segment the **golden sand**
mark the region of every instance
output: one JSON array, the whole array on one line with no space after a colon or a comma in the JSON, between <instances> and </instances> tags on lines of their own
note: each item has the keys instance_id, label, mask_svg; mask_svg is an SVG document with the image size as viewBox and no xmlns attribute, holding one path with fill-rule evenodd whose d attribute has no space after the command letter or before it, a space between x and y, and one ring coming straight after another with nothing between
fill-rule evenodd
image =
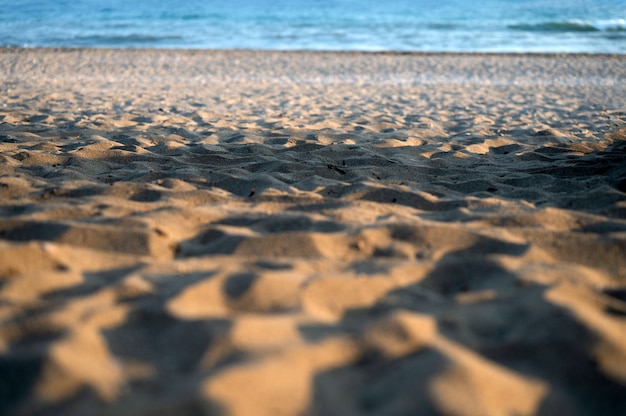
<instances>
[{"instance_id":1,"label":"golden sand","mask_svg":"<svg viewBox=\"0 0 626 416\"><path fill-rule=\"evenodd\" d=\"M0 49L0 375L0 413L24 415L214 415L446 415L626 414L626 56L456 55L221 51Z\"/></svg>"}]
</instances>

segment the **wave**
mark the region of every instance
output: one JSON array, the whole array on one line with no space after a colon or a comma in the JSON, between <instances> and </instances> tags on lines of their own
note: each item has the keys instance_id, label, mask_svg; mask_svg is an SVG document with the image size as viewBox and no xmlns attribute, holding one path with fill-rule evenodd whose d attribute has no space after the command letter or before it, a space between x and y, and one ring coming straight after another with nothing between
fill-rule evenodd
<instances>
[{"instance_id":1,"label":"wave","mask_svg":"<svg viewBox=\"0 0 626 416\"><path fill-rule=\"evenodd\" d=\"M626 32L626 19L615 19L592 21L574 19L565 21L550 21L532 24L513 24L508 26L509 29L536 32Z\"/></svg>"},{"instance_id":2,"label":"wave","mask_svg":"<svg viewBox=\"0 0 626 416\"><path fill-rule=\"evenodd\" d=\"M162 42L173 41L178 41L184 38L178 35L168 35L164 36L160 35L136 34L118 35L110 34L112 35L106 35L95 35L77 36L72 39L80 44L97 45L116 45L139 44L158 44Z\"/></svg>"}]
</instances>

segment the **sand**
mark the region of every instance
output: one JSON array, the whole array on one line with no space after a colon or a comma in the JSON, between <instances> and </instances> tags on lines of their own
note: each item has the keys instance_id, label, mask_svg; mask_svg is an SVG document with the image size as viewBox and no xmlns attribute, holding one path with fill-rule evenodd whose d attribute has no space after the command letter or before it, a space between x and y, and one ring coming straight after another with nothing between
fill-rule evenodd
<instances>
[{"instance_id":1,"label":"sand","mask_svg":"<svg viewBox=\"0 0 626 416\"><path fill-rule=\"evenodd\" d=\"M533 415L626 415L626 56L544 55L458 55L224 51L0 49L0 413L22 415Z\"/></svg>"}]
</instances>

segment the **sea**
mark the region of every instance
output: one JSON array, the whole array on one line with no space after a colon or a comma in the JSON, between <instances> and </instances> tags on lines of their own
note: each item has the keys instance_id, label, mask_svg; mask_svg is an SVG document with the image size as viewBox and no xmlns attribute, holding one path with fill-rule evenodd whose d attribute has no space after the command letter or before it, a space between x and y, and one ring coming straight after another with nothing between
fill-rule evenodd
<instances>
[{"instance_id":1,"label":"sea","mask_svg":"<svg viewBox=\"0 0 626 416\"><path fill-rule=\"evenodd\" d=\"M163 48L358 51L535 53L626 53L626 0L283 0L0 0L0 46L25 47Z\"/></svg>"}]
</instances>

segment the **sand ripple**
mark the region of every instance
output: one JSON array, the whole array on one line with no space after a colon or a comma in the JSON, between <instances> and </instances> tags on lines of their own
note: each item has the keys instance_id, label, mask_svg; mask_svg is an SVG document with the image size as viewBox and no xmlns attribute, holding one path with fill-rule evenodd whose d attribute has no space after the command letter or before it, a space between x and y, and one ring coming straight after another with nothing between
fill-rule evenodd
<instances>
[{"instance_id":1,"label":"sand ripple","mask_svg":"<svg viewBox=\"0 0 626 416\"><path fill-rule=\"evenodd\" d=\"M626 137L624 59L620 57L493 56L160 51L10 50L0 51L0 69L7 82L1 88L0 133L0 412L11 414L67 414L398 415L619 414L626 411Z\"/></svg>"}]
</instances>

